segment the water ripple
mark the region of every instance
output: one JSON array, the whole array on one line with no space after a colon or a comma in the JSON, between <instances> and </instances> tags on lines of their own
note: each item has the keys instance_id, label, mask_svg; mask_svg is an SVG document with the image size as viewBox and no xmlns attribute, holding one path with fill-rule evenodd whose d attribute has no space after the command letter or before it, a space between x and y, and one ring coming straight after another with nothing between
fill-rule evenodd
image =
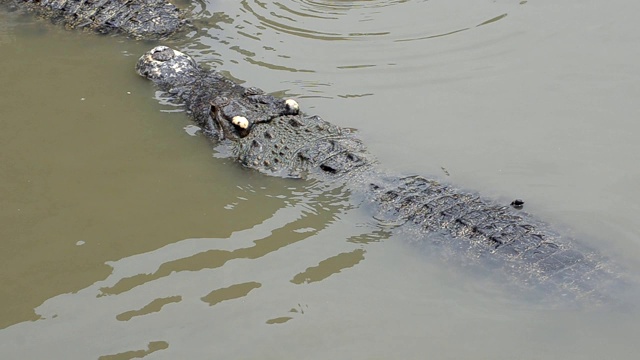
<instances>
[{"instance_id":1,"label":"water ripple","mask_svg":"<svg viewBox=\"0 0 640 360\"><path fill-rule=\"evenodd\" d=\"M375 93L375 86L387 87L414 83L418 78L414 74L422 72L435 62L447 62L445 53L460 52L460 39L476 37L480 29L492 27L512 13L526 8L517 2L506 1L384 0L351 1L307 0L282 0L271 2L256 0L243 0L239 2L195 2L194 9L196 30L185 43L178 45L207 65L224 68L232 76L240 80L250 80L254 85L266 87L257 78L273 88L273 84L283 84L283 88L275 89L284 94L333 99L368 96ZM478 39L464 42L466 48L474 47ZM499 30L489 36L495 37L505 34ZM386 74L379 82L375 78L381 73ZM316 84L327 84L320 91ZM475 56L472 49L469 57Z\"/></svg>"}]
</instances>

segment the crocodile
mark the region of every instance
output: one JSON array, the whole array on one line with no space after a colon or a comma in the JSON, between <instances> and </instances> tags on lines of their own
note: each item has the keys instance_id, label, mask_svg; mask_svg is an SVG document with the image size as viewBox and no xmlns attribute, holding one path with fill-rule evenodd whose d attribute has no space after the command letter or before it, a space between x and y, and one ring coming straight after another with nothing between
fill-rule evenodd
<instances>
[{"instance_id":1,"label":"crocodile","mask_svg":"<svg viewBox=\"0 0 640 360\"><path fill-rule=\"evenodd\" d=\"M33 13L41 17L50 19L52 22L61 24L71 29L85 29L104 34L122 34L137 39L164 39L182 29L186 23L182 11L166 0L0 0L0 4L11 10Z\"/></svg>"},{"instance_id":2,"label":"crocodile","mask_svg":"<svg viewBox=\"0 0 640 360\"><path fill-rule=\"evenodd\" d=\"M443 254L461 264L478 264L488 269L489 276L515 284L518 289L539 289L547 298L585 300L591 303L608 302L624 282L619 268L598 252L567 237L561 236L548 225L519 209L523 201L517 200L519 206L502 205L473 193L421 176L399 176L382 171L373 157L353 130L336 126L315 115L303 114L295 100L278 98L255 88L241 86L212 70L202 69L191 56L168 47L158 46L144 54L135 65L137 73L153 82L172 99L184 106L190 117L217 146L222 155L234 158L245 167L270 175L317 180L326 180L346 184L353 195L381 223L390 224L410 238L427 240Z\"/></svg>"}]
</instances>

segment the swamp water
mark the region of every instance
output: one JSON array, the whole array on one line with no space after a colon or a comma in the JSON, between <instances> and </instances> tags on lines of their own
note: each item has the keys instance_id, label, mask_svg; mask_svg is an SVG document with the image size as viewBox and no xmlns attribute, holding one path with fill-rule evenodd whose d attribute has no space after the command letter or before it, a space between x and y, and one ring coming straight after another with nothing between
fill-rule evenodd
<instances>
[{"instance_id":1,"label":"swamp water","mask_svg":"<svg viewBox=\"0 0 640 360\"><path fill-rule=\"evenodd\" d=\"M190 122L171 105L154 99L154 88L132 71L137 57L156 43L70 32L41 21L0 13L0 123L0 358L111 359L149 358L366 359L378 358L636 359L640 316L637 309L557 310L522 302L494 281L480 279L430 257L428 245L396 237L349 201L348 189L263 176L212 155L211 144L201 136L191 136ZM303 109L340 125L355 128L383 167L399 173L433 176L501 201L524 197L526 210L620 263L637 279L640 251L640 172L639 160L640 34L635 16L640 10L636 2L468 1L325 1L289 0L271 3L224 0L192 3L197 28L181 40L166 43L194 55L198 61L250 85L298 99Z\"/></svg>"}]
</instances>

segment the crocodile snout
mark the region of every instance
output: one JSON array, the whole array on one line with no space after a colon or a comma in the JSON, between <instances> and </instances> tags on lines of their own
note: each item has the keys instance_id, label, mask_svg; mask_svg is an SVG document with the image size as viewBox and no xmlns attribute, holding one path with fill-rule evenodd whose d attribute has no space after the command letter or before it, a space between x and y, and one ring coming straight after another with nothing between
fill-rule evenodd
<instances>
[{"instance_id":1,"label":"crocodile snout","mask_svg":"<svg viewBox=\"0 0 640 360\"><path fill-rule=\"evenodd\" d=\"M195 60L188 55L181 52L165 46L157 46L152 49L141 56L136 65L136 71L139 75L151 80L156 80L174 82L187 81L198 68Z\"/></svg>"}]
</instances>

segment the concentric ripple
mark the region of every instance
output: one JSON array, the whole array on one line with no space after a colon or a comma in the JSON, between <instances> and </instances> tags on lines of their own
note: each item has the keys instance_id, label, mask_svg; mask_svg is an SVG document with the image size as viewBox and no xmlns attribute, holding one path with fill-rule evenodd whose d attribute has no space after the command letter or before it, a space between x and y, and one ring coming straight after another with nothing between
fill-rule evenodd
<instances>
[{"instance_id":1,"label":"concentric ripple","mask_svg":"<svg viewBox=\"0 0 640 360\"><path fill-rule=\"evenodd\" d=\"M498 24L511 13L523 9L521 2L508 1L386 0L349 1L309 0L284 0L269 2L254 0L244 0L239 2L223 1L197 2L194 6L196 30L188 41L180 46L202 62L221 67L234 77L249 80L255 85L269 84L270 90L279 90L290 95L326 98L351 98L373 95L376 87L402 86L416 81L415 74L430 64L423 59L431 57L434 51L440 53L460 50L456 38L472 36L485 28ZM387 75L392 74L392 79L385 77L380 83L372 77L381 72ZM273 84L283 84L283 89L273 89ZM466 41L463 46L469 47L472 42ZM264 83L256 82L260 78Z\"/></svg>"}]
</instances>

